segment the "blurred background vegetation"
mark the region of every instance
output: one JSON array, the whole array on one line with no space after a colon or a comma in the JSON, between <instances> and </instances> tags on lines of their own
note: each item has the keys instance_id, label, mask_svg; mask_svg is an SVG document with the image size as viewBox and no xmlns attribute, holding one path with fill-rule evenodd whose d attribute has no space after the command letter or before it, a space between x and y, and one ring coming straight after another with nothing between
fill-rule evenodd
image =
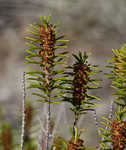
<instances>
[{"instance_id":1,"label":"blurred background vegetation","mask_svg":"<svg viewBox=\"0 0 126 150\"><path fill-rule=\"evenodd\" d=\"M60 26L60 31L66 35L66 38L70 40L68 46L68 50L70 54L70 58L66 60L70 64L72 63L72 59L71 54L80 51L85 51L93 53L89 61L94 64L100 65L100 67L105 73L107 70L105 67L106 59L112 57L112 48L120 48L122 44L126 42L126 29L125 31L126 23L126 0L59 0L24 0L20 1L14 0L0 0L0 66L0 106L3 106L3 112L1 113L0 120L5 121L11 122L14 127L20 128L20 124L18 114L21 110L22 91L22 76L26 66L24 62L24 51L26 48L25 42L26 42L24 38L27 34L26 29L28 28L28 24L32 23L37 20L41 16L46 16L50 13L52 15L51 20L54 23L63 22ZM96 95L101 96L102 100L96 110L98 119L99 121L101 115L108 116L111 100L112 102L113 97L111 93L112 91L110 87L111 82L106 79L102 72L101 77L103 78L103 82L101 84L103 88L96 91ZM93 115L89 114L82 118L81 119L80 124L81 128L85 128L86 132L84 136L86 144L91 146L97 144L99 139L96 131L95 122L93 119ZM64 113L61 112L56 118L62 119L67 124L71 124L72 121L71 116L71 112L66 108ZM57 129L61 132L64 137L67 137L69 132L66 128L62 128L58 120L57 123ZM53 112L55 117L58 110L58 106L57 105L56 108L52 107ZM41 107L41 112L42 114L44 106L38 106ZM60 107L64 107L64 104ZM68 104L67 106L69 108Z\"/></svg>"}]
</instances>

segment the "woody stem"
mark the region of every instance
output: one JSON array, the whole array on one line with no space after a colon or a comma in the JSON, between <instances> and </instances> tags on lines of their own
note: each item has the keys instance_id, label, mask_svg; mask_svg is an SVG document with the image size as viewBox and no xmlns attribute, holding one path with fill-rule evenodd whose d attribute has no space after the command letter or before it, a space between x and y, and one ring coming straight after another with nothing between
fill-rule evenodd
<instances>
[{"instance_id":1,"label":"woody stem","mask_svg":"<svg viewBox=\"0 0 126 150\"><path fill-rule=\"evenodd\" d=\"M50 149L49 148L49 144L50 132L50 117L51 113L50 108L50 95L48 98L48 106L47 111L48 109L47 118L47 128L46 141L46 150Z\"/></svg>"},{"instance_id":2,"label":"woody stem","mask_svg":"<svg viewBox=\"0 0 126 150\"><path fill-rule=\"evenodd\" d=\"M46 146L45 150L48 150L49 148L50 132L50 120L51 112L50 108L51 102L50 104L51 100L50 95L50 91L48 87L47 92L47 101L48 105L47 108L48 106L47 111L48 111L47 114L47 128L46 141ZM45 79L47 84L49 85L49 76L50 70L46 68L48 67L46 65L45 74Z\"/></svg>"},{"instance_id":3,"label":"woody stem","mask_svg":"<svg viewBox=\"0 0 126 150\"><path fill-rule=\"evenodd\" d=\"M75 129L74 128L77 124L79 117L78 111L76 110L74 114L75 114L75 117L73 127L73 134L75 137Z\"/></svg>"}]
</instances>

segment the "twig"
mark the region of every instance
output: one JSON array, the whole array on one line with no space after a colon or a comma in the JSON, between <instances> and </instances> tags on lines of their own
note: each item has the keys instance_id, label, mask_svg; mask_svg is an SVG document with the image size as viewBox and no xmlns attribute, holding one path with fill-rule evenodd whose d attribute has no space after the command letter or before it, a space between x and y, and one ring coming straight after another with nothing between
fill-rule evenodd
<instances>
[{"instance_id":1,"label":"twig","mask_svg":"<svg viewBox=\"0 0 126 150\"><path fill-rule=\"evenodd\" d=\"M25 71L23 74L23 93L22 106L22 124L21 131L22 129L21 134L21 150L25 149L24 148L24 134L25 120L25 99L26 95L25 86Z\"/></svg>"},{"instance_id":2,"label":"twig","mask_svg":"<svg viewBox=\"0 0 126 150\"><path fill-rule=\"evenodd\" d=\"M93 113L94 111L93 116L95 121L96 131L99 139L99 129L97 116L96 110L94 108L94 110ZM97 149L100 150L100 147ZM97 145L97 147L98 147L98 146Z\"/></svg>"},{"instance_id":3,"label":"twig","mask_svg":"<svg viewBox=\"0 0 126 150\"><path fill-rule=\"evenodd\" d=\"M113 107L113 101L111 101L110 108L110 110L108 118L111 119L112 119L112 115ZM109 127L106 126L105 129L107 130ZM104 140L104 137L102 137L102 140ZM101 150L100 146L98 150ZM107 124L108 124L108 123L107 122Z\"/></svg>"},{"instance_id":4,"label":"twig","mask_svg":"<svg viewBox=\"0 0 126 150\"><path fill-rule=\"evenodd\" d=\"M93 115L94 118L97 131L98 134L99 128L98 130L99 125L98 127L98 123L96 111L95 109Z\"/></svg>"},{"instance_id":5,"label":"twig","mask_svg":"<svg viewBox=\"0 0 126 150\"><path fill-rule=\"evenodd\" d=\"M113 101L111 101L110 109L109 118L110 119L114 118L113 117L112 112L113 114Z\"/></svg>"}]
</instances>

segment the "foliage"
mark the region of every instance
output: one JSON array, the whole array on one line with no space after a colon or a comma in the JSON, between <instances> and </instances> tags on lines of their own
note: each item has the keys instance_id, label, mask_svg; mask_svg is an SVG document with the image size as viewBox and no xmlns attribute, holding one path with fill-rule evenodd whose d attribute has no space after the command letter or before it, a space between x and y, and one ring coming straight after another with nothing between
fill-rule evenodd
<instances>
[{"instance_id":1,"label":"foliage","mask_svg":"<svg viewBox=\"0 0 126 150\"><path fill-rule=\"evenodd\" d=\"M118 108L118 110L115 114L115 120L110 120L104 117L103 119L108 123L103 122L101 123L108 127L108 129L100 128L103 132L104 133L100 133L104 138L103 142L102 140L101 142L101 146L103 150L110 149L114 149L114 150L118 149L123 150L125 147L126 149L126 121L124 120L126 116L126 92L125 92L126 90L125 85L126 85L125 81L126 73L126 45L123 45L120 50L117 49L113 50L114 57L111 59L109 59L109 66L106 66L112 69L110 73L105 73L109 76L108 77L112 79L112 85L111 87L115 89L116 92L112 94L116 95L115 100L115 102Z\"/></svg>"},{"instance_id":2,"label":"foliage","mask_svg":"<svg viewBox=\"0 0 126 150\"><path fill-rule=\"evenodd\" d=\"M29 25L33 29L27 30L32 34L27 36L26 37L29 48L25 51L26 57L25 56L26 63L31 64L35 67L27 68L27 72L23 75L29 75L26 79L28 86L25 88L25 79L24 80L24 92L22 120L22 130L21 137L22 135L21 144L22 142L21 150L37 150L38 148L37 141L36 137L32 137L30 133L33 133L32 128L34 107L32 106L32 102L28 103L26 101L26 93L25 89L27 90L31 89L31 94L37 98L34 102L46 103L48 110L47 115L47 119L44 126L44 134L42 135L40 147L39 149L44 150L54 150L52 149L61 150L93 149L91 150L97 149L97 147L86 147L83 139L80 137L84 130L82 129L78 130L77 124L80 117L90 111L95 111L96 101L100 99L99 97L90 94L90 91L96 89L100 88L98 81L102 80L94 76L101 72L97 65L93 65L88 62L88 55L85 51L84 53L80 52L77 54L72 54L74 61L72 65L69 65L63 60L68 57L67 52L64 48L67 48L66 43L69 40L64 40L64 35L59 35L57 30L58 24L55 25L50 23L50 16L46 17L40 17L40 21ZM114 101L118 108L117 112L115 113L114 120L106 117L102 116L103 121L100 122L105 126L99 128L100 132L99 133L102 138L100 142L100 150L124 150L126 147L126 120L125 122L126 114L126 71L126 45L123 45L120 50L116 49L112 51L114 55L112 59L109 59L109 64L107 67L111 68L111 72L106 74L112 81L112 85L111 87L115 89L114 96L115 94L115 101ZM53 131L55 126L55 120L51 120L52 116L50 107L52 103L60 105L62 102L70 103L71 107L70 109L74 114L74 120L73 125L70 125L71 138L68 140L60 136L53 135ZM0 124L0 149L5 150L20 149L20 144L15 143L14 132L10 124L6 123ZM53 143L54 144L50 145L50 137L54 138L53 139ZM35 122L34 126L37 126Z\"/></svg>"}]
</instances>

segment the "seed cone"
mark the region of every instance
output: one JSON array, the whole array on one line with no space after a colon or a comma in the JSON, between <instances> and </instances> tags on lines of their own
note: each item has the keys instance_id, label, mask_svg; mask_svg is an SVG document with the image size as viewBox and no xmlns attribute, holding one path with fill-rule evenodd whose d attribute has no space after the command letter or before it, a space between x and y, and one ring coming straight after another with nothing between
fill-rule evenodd
<instances>
[{"instance_id":1,"label":"seed cone","mask_svg":"<svg viewBox=\"0 0 126 150\"><path fill-rule=\"evenodd\" d=\"M74 89L73 97L74 105L81 105L82 100L86 99L85 98L85 95L87 91L86 86L88 82L88 76L89 66L88 68L87 64L82 64L84 65L77 63L74 65L74 70L75 76L73 81Z\"/></svg>"},{"instance_id":2,"label":"seed cone","mask_svg":"<svg viewBox=\"0 0 126 150\"><path fill-rule=\"evenodd\" d=\"M113 150L118 150L116 149L124 150L125 147L126 149L126 121L124 121L120 123L119 121L115 120L114 120L111 125L112 125L112 127L110 131L113 135L112 135L111 139L112 137L113 145Z\"/></svg>"},{"instance_id":3,"label":"seed cone","mask_svg":"<svg viewBox=\"0 0 126 150\"><path fill-rule=\"evenodd\" d=\"M82 139L78 139L74 145L74 139L71 138L69 141L69 143L67 149L68 150L78 150L79 147L83 147L83 140Z\"/></svg>"}]
</instances>

